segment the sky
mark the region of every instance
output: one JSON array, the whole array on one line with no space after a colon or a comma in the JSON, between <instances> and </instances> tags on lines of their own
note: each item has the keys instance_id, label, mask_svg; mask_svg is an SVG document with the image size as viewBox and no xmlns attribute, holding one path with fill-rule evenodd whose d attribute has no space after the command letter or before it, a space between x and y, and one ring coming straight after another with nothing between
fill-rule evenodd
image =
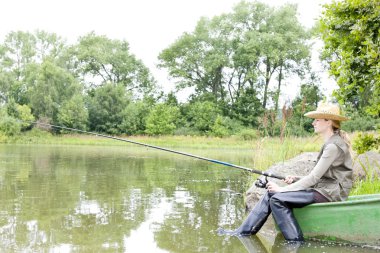
<instances>
[{"instance_id":1,"label":"sky","mask_svg":"<svg viewBox=\"0 0 380 253\"><path fill-rule=\"evenodd\" d=\"M112 39L126 40L130 45L130 52L143 62L151 71L158 83L166 92L174 88L173 81L169 79L167 72L156 67L158 62L157 57L162 50L166 48L185 32L192 32L201 16L211 18L220 14L232 12L232 7L241 1L239 0L101 0L32 0L2 1L2 13L0 17L0 41L3 42L6 35L10 32L19 30L33 32L38 29L54 33L64 38L70 43L75 43L78 38L92 31L99 35L104 35ZM333 0L266 0L265 3L269 5L278 6L288 3L294 3L298 4L299 19L305 27L310 28L321 13L322 5ZM324 93L328 96L336 85L332 79L328 78L327 73L323 73L322 80ZM282 100L285 101L294 98L298 91L285 87L282 93ZM313 65L316 71L322 71L318 58L318 48L314 48Z\"/></svg>"}]
</instances>

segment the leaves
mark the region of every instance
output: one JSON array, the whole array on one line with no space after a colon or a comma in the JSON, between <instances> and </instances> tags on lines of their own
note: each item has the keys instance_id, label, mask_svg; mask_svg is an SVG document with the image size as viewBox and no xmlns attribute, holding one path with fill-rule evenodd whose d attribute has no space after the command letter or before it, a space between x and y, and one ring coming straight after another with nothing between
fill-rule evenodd
<instances>
[{"instance_id":1,"label":"leaves","mask_svg":"<svg viewBox=\"0 0 380 253\"><path fill-rule=\"evenodd\" d=\"M336 79L340 89L334 93L338 100L359 110L364 111L374 116L380 116L380 106L378 102L378 97L380 88L379 61L380 43L379 39L380 19L380 10L378 1L365 0L361 1L349 0L334 2L324 6L325 10L319 24L321 37L325 44L323 54L323 58L329 65L330 72Z\"/></svg>"}]
</instances>

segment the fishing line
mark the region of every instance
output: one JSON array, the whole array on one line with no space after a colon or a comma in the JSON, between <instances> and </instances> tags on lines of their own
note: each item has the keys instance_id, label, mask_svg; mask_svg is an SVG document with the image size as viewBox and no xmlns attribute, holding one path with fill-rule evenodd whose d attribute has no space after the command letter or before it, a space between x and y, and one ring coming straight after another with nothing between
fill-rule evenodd
<instances>
[{"instance_id":1,"label":"fishing line","mask_svg":"<svg viewBox=\"0 0 380 253\"><path fill-rule=\"evenodd\" d=\"M256 174L262 175L266 177L270 177L282 180L285 179L284 177L274 174L238 165L226 162L221 161L200 156L192 154L179 151L173 150L167 148L156 146L135 141L127 139L111 136L93 132L62 126L45 123L37 122L33 122L21 121L23 122L41 126L50 127L82 133L110 139L121 141L138 145L150 148L169 152L190 157L210 162L222 165L239 169L250 172ZM256 184L256 186L261 187L265 187L266 183L263 181L259 180L260 183Z\"/></svg>"}]
</instances>

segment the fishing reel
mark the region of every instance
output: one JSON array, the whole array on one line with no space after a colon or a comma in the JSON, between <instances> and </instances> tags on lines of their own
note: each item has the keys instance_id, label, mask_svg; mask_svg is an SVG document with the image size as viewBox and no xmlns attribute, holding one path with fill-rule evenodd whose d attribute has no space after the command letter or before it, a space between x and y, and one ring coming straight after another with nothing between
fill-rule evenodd
<instances>
[{"instance_id":1,"label":"fishing reel","mask_svg":"<svg viewBox=\"0 0 380 253\"><path fill-rule=\"evenodd\" d=\"M261 177L257 178L257 179L255 183L255 186L259 188L266 188L267 186L268 181L269 183L267 176L263 177L265 178L259 178Z\"/></svg>"}]
</instances>

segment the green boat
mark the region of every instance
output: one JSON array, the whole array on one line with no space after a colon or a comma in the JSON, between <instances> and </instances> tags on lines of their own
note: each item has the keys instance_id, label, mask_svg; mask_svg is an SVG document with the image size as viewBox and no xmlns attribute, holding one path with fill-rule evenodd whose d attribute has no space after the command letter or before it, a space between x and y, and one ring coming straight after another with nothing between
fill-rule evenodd
<instances>
[{"instance_id":1,"label":"green boat","mask_svg":"<svg viewBox=\"0 0 380 253\"><path fill-rule=\"evenodd\" d=\"M316 238L324 240L346 241L361 244L380 245L380 194L372 194L370 195L364 195L350 196L346 201L340 202L320 203L307 206L303 208L297 208L293 210L296 218L299 223L306 238Z\"/></svg>"}]
</instances>

